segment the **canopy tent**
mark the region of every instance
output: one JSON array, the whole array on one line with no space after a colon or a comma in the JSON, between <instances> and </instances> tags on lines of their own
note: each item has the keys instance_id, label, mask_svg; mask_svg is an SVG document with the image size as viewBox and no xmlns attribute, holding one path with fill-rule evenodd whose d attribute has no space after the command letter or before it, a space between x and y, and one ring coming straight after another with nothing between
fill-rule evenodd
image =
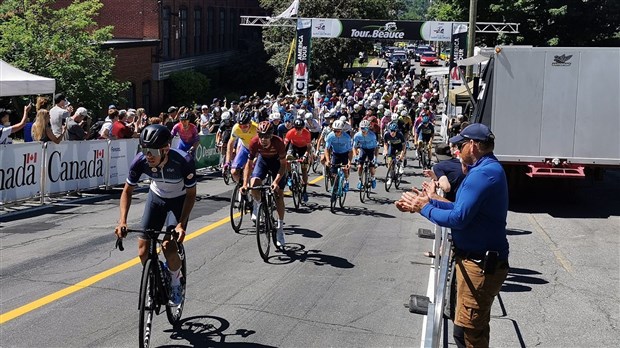
<instances>
[{"instance_id":1,"label":"canopy tent","mask_svg":"<svg viewBox=\"0 0 620 348\"><path fill-rule=\"evenodd\" d=\"M56 84L55 79L47 78L32 74L29 73L16 68L2 60L0 60L0 97L13 96L43 94L54 94Z\"/></svg>"},{"instance_id":2,"label":"canopy tent","mask_svg":"<svg viewBox=\"0 0 620 348\"><path fill-rule=\"evenodd\" d=\"M426 75L424 76L435 76L448 75L449 73L449 68L447 67L441 67L437 68L430 68L426 70Z\"/></svg>"},{"instance_id":3,"label":"canopy tent","mask_svg":"<svg viewBox=\"0 0 620 348\"><path fill-rule=\"evenodd\" d=\"M460 86L450 90L449 89L448 100L452 105L459 106L465 106L470 99L469 94L465 86ZM468 83L470 90L473 90L473 81Z\"/></svg>"}]
</instances>

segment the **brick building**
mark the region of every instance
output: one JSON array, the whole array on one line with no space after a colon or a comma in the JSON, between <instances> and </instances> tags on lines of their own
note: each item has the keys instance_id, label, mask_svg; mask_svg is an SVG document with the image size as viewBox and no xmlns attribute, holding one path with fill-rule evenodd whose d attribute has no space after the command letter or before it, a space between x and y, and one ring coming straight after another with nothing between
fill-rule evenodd
<instances>
[{"instance_id":1,"label":"brick building","mask_svg":"<svg viewBox=\"0 0 620 348\"><path fill-rule=\"evenodd\" d=\"M96 19L100 26L114 26L113 39L105 43L105 47L112 48L116 57L116 65L114 73L117 79L131 82L131 87L126 96L128 103L122 107L145 107L150 114L154 115L167 107L166 80L170 73L184 69L201 67L214 68L225 64L229 58L243 48L243 40L260 40L260 29L240 27L240 16L249 15L264 15L263 11L256 0L100 0L104 5ZM57 6L69 5L70 0L59 0Z\"/></svg>"}]
</instances>

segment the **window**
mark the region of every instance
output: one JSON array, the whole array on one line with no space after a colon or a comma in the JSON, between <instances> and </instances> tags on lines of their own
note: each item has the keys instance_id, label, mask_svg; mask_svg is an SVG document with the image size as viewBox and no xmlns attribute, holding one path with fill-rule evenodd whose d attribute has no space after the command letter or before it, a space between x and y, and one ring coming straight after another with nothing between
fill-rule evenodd
<instances>
[{"instance_id":1,"label":"window","mask_svg":"<svg viewBox=\"0 0 620 348\"><path fill-rule=\"evenodd\" d=\"M142 102L141 107L142 107L146 110L147 114L150 112L151 102L151 82L152 81L148 80L142 83Z\"/></svg>"},{"instance_id":2,"label":"window","mask_svg":"<svg viewBox=\"0 0 620 348\"><path fill-rule=\"evenodd\" d=\"M132 108L135 107L136 102L135 104L136 99L135 96L136 88L134 83L132 82L130 82L130 86L129 87L126 91L125 97L127 101L127 106Z\"/></svg>"},{"instance_id":3,"label":"window","mask_svg":"<svg viewBox=\"0 0 620 348\"><path fill-rule=\"evenodd\" d=\"M202 53L203 50L202 45L202 32L201 34L202 28L202 10L198 8L194 10L194 53Z\"/></svg>"},{"instance_id":4,"label":"window","mask_svg":"<svg viewBox=\"0 0 620 348\"><path fill-rule=\"evenodd\" d=\"M214 46L215 36L215 26L214 9L211 7L208 8L207 21L207 50L209 51L213 50Z\"/></svg>"},{"instance_id":5,"label":"window","mask_svg":"<svg viewBox=\"0 0 620 348\"><path fill-rule=\"evenodd\" d=\"M229 33L229 48L233 48L237 46L236 44L237 42L238 28L240 20L235 10L231 8L229 16L229 22L230 28Z\"/></svg>"},{"instance_id":6,"label":"window","mask_svg":"<svg viewBox=\"0 0 620 348\"><path fill-rule=\"evenodd\" d=\"M225 48L226 30L226 16L225 9L221 8L219 12L220 13L219 20L219 30L218 34L219 38L218 43L218 49L221 49L220 50Z\"/></svg>"},{"instance_id":7,"label":"window","mask_svg":"<svg viewBox=\"0 0 620 348\"><path fill-rule=\"evenodd\" d=\"M164 58L170 58L171 54L171 37L170 33L171 25L171 12L169 7L164 7L162 11L162 51L161 53Z\"/></svg>"},{"instance_id":8,"label":"window","mask_svg":"<svg viewBox=\"0 0 620 348\"><path fill-rule=\"evenodd\" d=\"M187 28L188 20L187 16L188 14L186 8L181 8L179 11L180 41L180 56L187 56L188 37Z\"/></svg>"}]
</instances>

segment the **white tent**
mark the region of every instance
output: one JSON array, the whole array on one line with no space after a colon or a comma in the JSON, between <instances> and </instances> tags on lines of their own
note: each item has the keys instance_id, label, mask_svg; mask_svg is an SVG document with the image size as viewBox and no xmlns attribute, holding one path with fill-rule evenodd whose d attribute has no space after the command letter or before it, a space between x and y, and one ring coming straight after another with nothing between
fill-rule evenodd
<instances>
[{"instance_id":1,"label":"white tent","mask_svg":"<svg viewBox=\"0 0 620 348\"><path fill-rule=\"evenodd\" d=\"M12 66L4 61L0 59L0 97L13 96L43 94L53 94L55 91L55 79L47 78L28 73Z\"/></svg>"}]
</instances>

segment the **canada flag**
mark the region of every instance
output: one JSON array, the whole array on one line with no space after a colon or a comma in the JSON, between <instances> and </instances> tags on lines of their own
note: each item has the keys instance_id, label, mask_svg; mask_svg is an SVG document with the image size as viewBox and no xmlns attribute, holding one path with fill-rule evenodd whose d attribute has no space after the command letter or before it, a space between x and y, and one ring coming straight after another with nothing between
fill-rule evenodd
<instances>
[{"instance_id":1,"label":"canada flag","mask_svg":"<svg viewBox=\"0 0 620 348\"><path fill-rule=\"evenodd\" d=\"M36 163L37 159L37 154L36 152L34 153L30 153L26 155L26 164L32 163Z\"/></svg>"},{"instance_id":2,"label":"canada flag","mask_svg":"<svg viewBox=\"0 0 620 348\"><path fill-rule=\"evenodd\" d=\"M100 150L95 150L95 157L96 159L101 158L105 157L104 156L104 150L102 149Z\"/></svg>"}]
</instances>

